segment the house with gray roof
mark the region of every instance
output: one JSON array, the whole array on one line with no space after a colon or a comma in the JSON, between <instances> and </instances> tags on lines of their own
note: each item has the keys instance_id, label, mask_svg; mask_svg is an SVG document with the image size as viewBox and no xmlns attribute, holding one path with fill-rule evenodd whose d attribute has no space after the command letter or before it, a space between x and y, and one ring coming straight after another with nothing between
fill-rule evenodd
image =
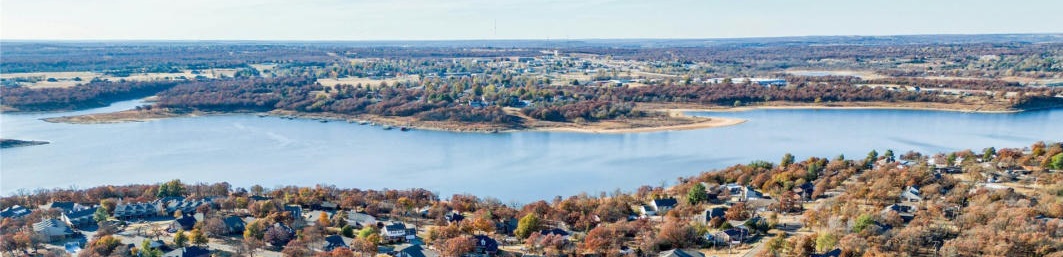
<instances>
[{"instance_id":1,"label":"house with gray roof","mask_svg":"<svg viewBox=\"0 0 1063 257\"><path fill-rule=\"evenodd\" d=\"M61 218L66 223L75 228L79 228L95 224L94 215L98 208L99 207L91 207L93 208L78 209L73 211L62 213Z\"/></svg>"},{"instance_id":2,"label":"house with gray roof","mask_svg":"<svg viewBox=\"0 0 1063 257\"><path fill-rule=\"evenodd\" d=\"M674 250L665 251L658 254L658 257L705 257L703 256L705 255L700 252L696 251L688 251L680 249L672 249Z\"/></svg>"},{"instance_id":3,"label":"house with gray roof","mask_svg":"<svg viewBox=\"0 0 1063 257\"><path fill-rule=\"evenodd\" d=\"M71 236L76 233L64 222L57 219L46 219L42 221L32 224L33 230L37 233L47 238L49 242L52 242L64 239Z\"/></svg>"},{"instance_id":4,"label":"house with gray roof","mask_svg":"<svg viewBox=\"0 0 1063 257\"><path fill-rule=\"evenodd\" d=\"M5 208L0 212L0 218L19 218L28 215L31 211L28 209L19 205L13 205L13 206Z\"/></svg>"}]
</instances>

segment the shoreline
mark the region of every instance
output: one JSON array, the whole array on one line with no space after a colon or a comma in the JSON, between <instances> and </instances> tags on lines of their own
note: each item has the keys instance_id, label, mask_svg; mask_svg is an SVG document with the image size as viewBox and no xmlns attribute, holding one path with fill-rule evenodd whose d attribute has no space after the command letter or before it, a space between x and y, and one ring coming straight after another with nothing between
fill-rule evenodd
<instances>
[{"instance_id":1,"label":"shoreline","mask_svg":"<svg viewBox=\"0 0 1063 257\"><path fill-rule=\"evenodd\" d=\"M1039 110L1051 108L1022 109L999 109L1000 106L984 105L979 106L965 105L960 106L956 105L942 104L921 104L922 106L910 106L917 103L900 103L885 105L880 103L870 102L857 102L818 104L812 104L785 102L774 102L765 104L734 107L713 105L693 104L647 104L663 106L658 108L665 108L685 112L741 112L761 109L768 110L903 110L934 111L991 114L998 114L1019 113L1029 111ZM983 107L989 107L992 109L983 109Z\"/></svg>"},{"instance_id":2,"label":"shoreline","mask_svg":"<svg viewBox=\"0 0 1063 257\"><path fill-rule=\"evenodd\" d=\"M745 119L733 118L696 116L686 115L683 111L674 109L652 110L669 113L667 116L602 121L587 123L553 122L536 120L526 121L531 126L517 127L510 127L500 124L478 123L462 123L446 121L420 121L410 117L391 117L372 115L350 115L330 113L309 113L277 110L266 112L239 111L231 112L208 112L196 111L184 113L162 110L143 111L129 110L114 112L43 118L44 122L87 125L94 124L110 124L134 122L146 122L170 118L187 118L228 115L256 115L260 117L269 117L289 119L318 120L324 122L370 123L376 126L385 126L435 131L471 133L553 132L594 133L616 134L690 130L738 125L747 121Z\"/></svg>"},{"instance_id":3,"label":"shoreline","mask_svg":"<svg viewBox=\"0 0 1063 257\"><path fill-rule=\"evenodd\" d=\"M397 117L362 114L354 115L331 113L311 113L281 110L274 110L266 112L256 111L211 112L197 111L183 112L165 109L147 110L127 110L115 112L44 118L45 122L76 124L107 124L133 122L145 122L168 118L197 117L219 115L257 115L261 117L275 117L285 119L301 119L355 123L370 123L381 126L437 131L470 133L555 132L618 134L704 129L740 125L748 120L739 118L689 115L688 112L740 112L762 109L771 110L907 110L997 114L1019 113L1030 110L1014 109L1000 109L1004 106L986 105L929 103L892 103L858 102L815 104L787 102L771 102L759 105L733 107L691 103L639 103L637 108L649 112L654 112L662 114L658 116L606 120L584 123L543 121L530 118L512 109L509 114L521 118L523 122L515 124L471 123L447 121L422 121L412 117Z\"/></svg>"}]
</instances>

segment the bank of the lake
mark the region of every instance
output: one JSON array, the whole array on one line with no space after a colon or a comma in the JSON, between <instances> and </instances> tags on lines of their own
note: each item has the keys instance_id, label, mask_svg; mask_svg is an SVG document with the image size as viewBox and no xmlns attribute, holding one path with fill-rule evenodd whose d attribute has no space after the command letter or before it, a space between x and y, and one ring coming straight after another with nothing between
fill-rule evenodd
<instances>
[{"instance_id":1,"label":"bank of the lake","mask_svg":"<svg viewBox=\"0 0 1063 257\"><path fill-rule=\"evenodd\" d=\"M744 120L731 118L697 117L686 115L685 111L674 109L660 109L644 110L652 114L645 117L622 118L589 122L557 122L538 120L523 114L519 109L507 108L506 112L520 119L518 124L474 123L451 121L424 121L409 117L384 116L367 114L359 115L349 115L323 112L315 113L278 110L260 113L250 112L228 112L177 111L169 109L139 109L43 118L45 122L79 124L103 124L133 122L145 122L168 118L239 114L253 114L259 117L276 117L288 119L309 119L324 122L337 121L362 124L370 123L376 125L412 129L457 132L493 132L552 131L591 133L634 133L712 128L740 124Z\"/></svg>"},{"instance_id":2,"label":"bank of the lake","mask_svg":"<svg viewBox=\"0 0 1063 257\"><path fill-rule=\"evenodd\" d=\"M588 192L592 193L635 188L641 185L670 185L678 177L755 160L775 161L788 151L799 158L866 155L868 149L929 152L952 151L989 146L1022 147L1040 140L1063 141L1063 110L1057 109L1007 113L978 113L908 110L864 109L753 109L740 112L687 112L690 116L746 120L736 125L705 129L616 134L527 131L508 133L461 133L427 130L403 132L354 123L268 117L245 114L214 115L158 119L154 121L88 125L45 122L39 119L127 110L144 103L130 100L99 109L59 113L0 114L3 137L51 141L46 145L4 149L0 163L0 193L9 194L21 188L27 189L157 182L177 178L187 182L229 181L237 186L264 185L313 185L322 181L345 187L376 188L400 188L423 187L445 195L464 192L522 202Z\"/></svg>"}]
</instances>

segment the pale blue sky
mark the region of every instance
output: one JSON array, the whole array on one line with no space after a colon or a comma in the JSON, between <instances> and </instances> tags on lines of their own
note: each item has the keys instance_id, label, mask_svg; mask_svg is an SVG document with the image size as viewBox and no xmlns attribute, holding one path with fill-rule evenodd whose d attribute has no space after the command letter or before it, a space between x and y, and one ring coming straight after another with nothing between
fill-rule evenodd
<instances>
[{"instance_id":1,"label":"pale blue sky","mask_svg":"<svg viewBox=\"0 0 1063 257\"><path fill-rule=\"evenodd\" d=\"M842 0L805 1L789 0L411 0L166 0L0 0L0 39L113 39L240 40L436 40L459 39L576 39L599 38L717 38L828 35L965 34L1002 33L1063 33L1063 0L1006 1L966 0Z\"/></svg>"}]
</instances>

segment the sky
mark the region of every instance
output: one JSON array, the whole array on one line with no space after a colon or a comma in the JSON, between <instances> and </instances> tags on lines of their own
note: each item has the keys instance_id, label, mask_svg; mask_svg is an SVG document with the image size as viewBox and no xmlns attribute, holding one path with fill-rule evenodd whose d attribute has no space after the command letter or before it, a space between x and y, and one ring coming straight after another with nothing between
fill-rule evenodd
<instances>
[{"instance_id":1,"label":"sky","mask_svg":"<svg viewBox=\"0 0 1063 257\"><path fill-rule=\"evenodd\" d=\"M0 39L65 40L456 40L479 39L604 39L627 38L720 38L839 35L982 34L1013 33L1063 33L1063 1L1055 0L737 0L210 0L0 0Z\"/></svg>"}]
</instances>

